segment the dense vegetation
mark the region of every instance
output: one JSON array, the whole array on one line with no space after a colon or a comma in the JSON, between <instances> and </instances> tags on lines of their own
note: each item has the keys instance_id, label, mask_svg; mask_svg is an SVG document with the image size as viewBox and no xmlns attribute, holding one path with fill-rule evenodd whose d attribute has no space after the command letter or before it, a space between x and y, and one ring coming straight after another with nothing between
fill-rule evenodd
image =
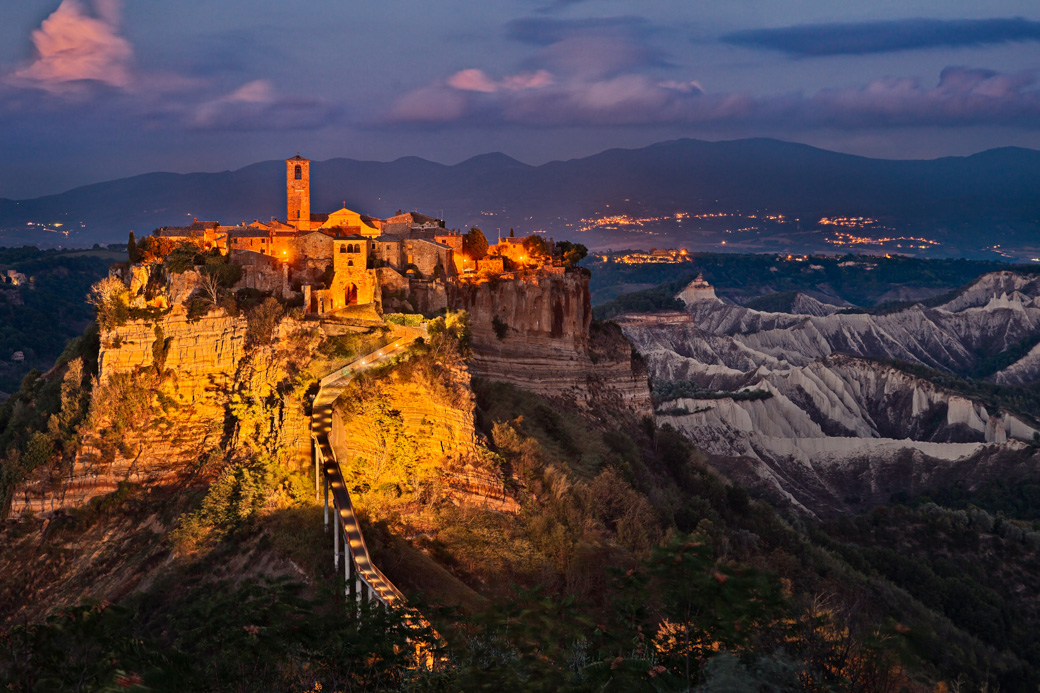
<instances>
[{"instance_id":1,"label":"dense vegetation","mask_svg":"<svg viewBox=\"0 0 1040 693\"><path fill-rule=\"evenodd\" d=\"M954 625L995 649L997 655L980 658L978 653L965 652L951 642L931 653L935 659L948 661L963 658L974 666L1001 669L1001 690L1034 690L1040 673L1040 613L1034 597L1040 592L1040 531L971 506L964 510L950 510L928 502L912 506L881 507L866 515L853 518L844 517L814 529L810 536L865 574L883 578L907 592L929 608L949 618Z\"/></svg>"},{"instance_id":2,"label":"dense vegetation","mask_svg":"<svg viewBox=\"0 0 1040 693\"><path fill-rule=\"evenodd\" d=\"M32 279L28 284L17 286L0 283L0 393L12 393L17 390L22 379L30 370L46 371L51 368L69 340L80 335L93 320L94 313L86 298L91 285L106 274L113 254L106 251L42 251L33 247L20 248L0 248L0 274L10 268ZM23 352L25 361L11 361L12 355L19 351Z\"/></svg>"},{"instance_id":3,"label":"dense vegetation","mask_svg":"<svg viewBox=\"0 0 1040 693\"><path fill-rule=\"evenodd\" d=\"M666 381L653 383L652 395L656 405L681 398L700 399L731 399L735 401L755 401L767 399L773 396L771 391L760 389L753 389L734 391L719 390L704 388L691 381Z\"/></svg>"},{"instance_id":4,"label":"dense vegetation","mask_svg":"<svg viewBox=\"0 0 1040 693\"><path fill-rule=\"evenodd\" d=\"M18 391L0 407L0 515L6 516L14 487L40 467L52 464L52 476L59 479L71 468L78 440L78 429L87 414L91 382L97 371L99 340L97 328L93 327L82 336L70 341L58 359L57 367L46 377L34 369L26 374Z\"/></svg>"}]
</instances>

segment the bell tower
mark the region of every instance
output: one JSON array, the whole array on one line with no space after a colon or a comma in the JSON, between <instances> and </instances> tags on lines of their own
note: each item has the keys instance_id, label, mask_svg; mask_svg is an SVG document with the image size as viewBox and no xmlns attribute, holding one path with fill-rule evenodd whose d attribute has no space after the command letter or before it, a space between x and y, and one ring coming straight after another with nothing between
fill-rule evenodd
<instances>
[{"instance_id":1,"label":"bell tower","mask_svg":"<svg viewBox=\"0 0 1040 693\"><path fill-rule=\"evenodd\" d=\"M310 230L310 222L309 160L297 155L286 160L287 224L294 226L299 230Z\"/></svg>"}]
</instances>

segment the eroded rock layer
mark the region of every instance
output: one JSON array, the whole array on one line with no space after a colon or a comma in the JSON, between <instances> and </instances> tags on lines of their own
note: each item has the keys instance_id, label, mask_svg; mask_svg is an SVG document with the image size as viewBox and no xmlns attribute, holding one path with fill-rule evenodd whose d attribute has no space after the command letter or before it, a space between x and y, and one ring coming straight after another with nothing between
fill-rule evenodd
<instances>
[{"instance_id":1,"label":"eroded rock layer","mask_svg":"<svg viewBox=\"0 0 1040 693\"><path fill-rule=\"evenodd\" d=\"M94 497L115 491L121 482L152 484L177 483L198 471L211 456L233 453L245 424L248 437L262 436L283 453L286 462L305 464L310 454L309 430L303 402L291 391L281 392L279 386L286 379L288 362L306 360L318 337L313 330L291 320L282 321L271 344L249 350L245 349L246 320L218 310L190 322L183 307L177 305L167 314L152 320L135 320L102 332L98 382L94 390L88 419L83 425L75 458L66 473L55 479L53 470L42 470L14 493L10 514L16 516L27 511L43 513L81 505Z\"/></svg>"},{"instance_id":2,"label":"eroded rock layer","mask_svg":"<svg viewBox=\"0 0 1040 693\"><path fill-rule=\"evenodd\" d=\"M660 401L657 418L686 432L701 448L718 457L720 466L731 468L810 510L825 512L841 508L846 499L884 500L893 492L922 487L930 480L945 478L938 470L964 470L966 465L996 470L995 459L1032 459L1040 427L1029 416L1000 406L986 405L967 391L952 391L885 358L961 373L976 367L985 354L995 355L1040 333L1040 281L1035 277L1002 272L984 276L952 299L931 309L918 304L886 314L849 313L803 314L757 311L709 298L688 302L689 323L679 320L622 319L623 330L645 358ZM990 376L999 382L1021 383L1033 378L1035 354L1031 352L1011 366Z\"/></svg>"},{"instance_id":3,"label":"eroded rock layer","mask_svg":"<svg viewBox=\"0 0 1040 693\"><path fill-rule=\"evenodd\" d=\"M621 333L591 332L592 314L587 275L579 271L560 274L526 273L491 281L464 283L457 287L451 301L453 306L469 312L472 332L472 368L474 375L512 384L544 395L571 399L580 405L606 401L643 413L650 413L650 400L645 371L634 357L631 346Z\"/></svg>"}]
</instances>

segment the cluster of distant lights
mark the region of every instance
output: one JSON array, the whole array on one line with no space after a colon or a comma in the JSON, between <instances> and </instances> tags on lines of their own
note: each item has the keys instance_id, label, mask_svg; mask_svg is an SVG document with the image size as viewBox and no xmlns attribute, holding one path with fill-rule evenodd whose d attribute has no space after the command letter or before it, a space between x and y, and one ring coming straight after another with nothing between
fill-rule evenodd
<instances>
[{"instance_id":1,"label":"cluster of distant lights","mask_svg":"<svg viewBox=\"0 0 1040 693\"><path fill-rule=\"evenodd\" d=\"M581 219L578 230L584 232L600 228L615 229L621 227L643 227L648 224L659 223L668 220L680 221L689 216L683 213L678 213L674 215L655 217L634 217L624 214L619 214L590 219Z\"/></svg>"},{"instance_id":2,"label":"cluster of distant lights","mask_svg":"<svg viewBox=\"0 0 1040 693\"><path fill-rule=\"evenodd\" d=\"M872 226L878 223L877 219L866 217L823 217L817 222L821 225L832 225L850 228L862 228L868 226Z\"/></svg>"},{"instance_id":3,"label":"cluster of distant lights","mask_svg":"<svg viewBox=\"0 0 1040 693\"><path fill-rule=\"evenodd\" d=\"M828 243L839 246L851 246L860 245L881 246L894 243L897 248L918 249L927 249L939 246L940 242L921 237L877 237L859 236L845 232L839 232L824 240Z\"/></svg>"},{"instance_id":4,"label":"cluster of distant lights","mask_svg":"<svg viewBox=\"0 0 1040 693\"><path fill-rule=\"evenodd\" d=\"M61 230L61 227L65 224L58 222L54 222L49 224L33 222L29 221L26 225L29 227L37 227L41 230L55 233L59 233L67 237L69 236L69 230ZM85 226L82 223L81 226Z\"/></svg>"},{"instance_id":5,"label":"cluster of distant lights","mask_svg":"<svg viewBox=\"0 0 1040 693\"><path fill-rule=\"evenodd\" d=\"M672 264L686 262L691 260L688 255L688 251L684 249L664 249L654 252L638 252L612 256L604 255L602 257L603 262L612 262L626 264Z\"/></svg>"}]
</instances>

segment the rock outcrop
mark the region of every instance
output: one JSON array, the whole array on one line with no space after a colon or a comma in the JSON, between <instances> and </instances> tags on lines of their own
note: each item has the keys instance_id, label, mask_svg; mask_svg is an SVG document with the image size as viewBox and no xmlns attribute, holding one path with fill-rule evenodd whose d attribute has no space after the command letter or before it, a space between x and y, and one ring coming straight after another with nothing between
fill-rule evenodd
<instances>
[{"instance_id":1,"label":"rock outcrop","mask_svg":"<svg viewBox=\"0 0 1040 693\"><path fill-rule=\"evenodd\" d=\"M28 511L43 513L81 505L94 497L115 491L121 482L152 484L176 483L194 473L212 456L233 456L241 417L236 419L230 408L261 407L266 418L263 432L291 464L306 464L310 454L310 433L304 405L292 392L281 393L279 386L286 378L288 361L310 360L308 352L319 339L314 330L289 319L281 322L271 345L251 350L245 349L246 320L218 310L191 322L182 306L176 306L167 314L153 321L135 320L101 333L98 382L93 392L90 416L80 431L80 441L70 473L58 482L41 476L33 478L13 495L11 516ZM113 439L112 430L119 430L118 439Z\"/></svg>"},{"instance_id":2,"label":"rock outcrop","mask_svg":"<svg viewBox=\"0 0 1040 693\"><path fill-rule=\"evenodd\" d=\"M697 328L711 335L729 337L738 348L795 365L804 365L815 359L839 352L874 358L892 358L960 374L968 373L984 354L999 352L1040 331L1040 279L1003 272L984 276L953 300L933 308L918 304L896 312L882 314L840 313L825 315L805 315L783 312L764 312L710 300L691 302L688 309Z\"/></svg>"},{"instance_id":3,"label":"rock outcrop","mask_svg":"<svg viewBox=\"0 0 1040 693\"><path fill-rule=\"evenodd\" d=\"M620 333L590 332L592 314L587 274L579 271L563 273L527 272L488 281L465 282L455 288L450 300L452 306L469 312L472 332L472 368L474 375L512 384L547 396L567 398L580 405L607 400L640 413L650 413L650 401L646 375L628 342Z\"/></svg>"},{"instance_id":4,"label":"rock outcrop","mask_svg":"<svg viewBox=\"0 0 1040 693\"><path fill-rule=\"evenodd\" d=\"M506 512L517 512L520 507L507 490L505 477L487 458L486 451L479 443L474 425L475 405L468 384L469 372L460 371L449 375L461 386L456 393L437 392L421 377L404 377L398 372L388 373L376 383L358 384L355 392L348 391L334 410L330 442L343 468L351 471L351 479L367 488L389 484L397 486L423 484L429 488L438 487L441 494L457 503L489 507Z\"/></svg>"},{"instance_id":5,"label":"rock outcrop","mask_svg":"<svg viewBox=\"0 0 1040 693\"><path fill-rule=\"evenodd\" d=\"M659 419L686 432L699 446L720 459L724 468L738 458L755 479L811 511L841 509L844 497L864 497L840 470L873 465L879 471L869 496L876 499L901 489L887 485L880 470L903 460L916 459L914 489L927 481L927 466L962 469L966 459L986 465L988 459L1028 458L1039 426L1022 415L986 406L981 402L873 358L892 358L960 373L972 367L987 349L997 352L1040 332L1040 282L1035 277L999 273L984 276L952 300L932 309L917 305L890 314L836 313L815 316L752 310L708 298L688 304L689 321L621 320L624 331L646 360L656 390L666 394L658 409ZM1002 382L1026 381L1036 355L1030 354L995 377Z\"/></svg>"}]
</instances>

